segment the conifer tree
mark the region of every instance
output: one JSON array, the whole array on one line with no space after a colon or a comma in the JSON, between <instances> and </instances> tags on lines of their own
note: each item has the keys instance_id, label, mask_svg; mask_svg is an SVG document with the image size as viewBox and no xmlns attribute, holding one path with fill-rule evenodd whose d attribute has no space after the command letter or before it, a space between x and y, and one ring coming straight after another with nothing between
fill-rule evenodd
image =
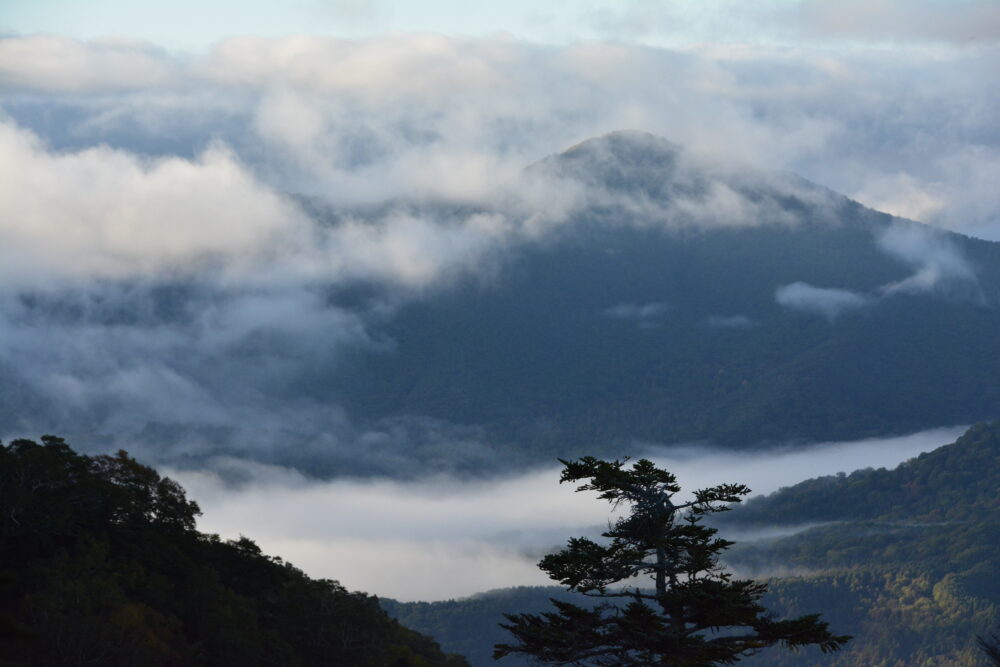
<instances>
[{"instance_id":1,"label":"conifer tree","mask_svg":"<svg viewBox=\"0 0 1000 667\"><path fill-rule=\"evenodd\" d=\"M851 637L833 635L815 613L788 620L774 620L760 603L767 584L735 578L718 565L719 554L733 543L717 537L716 530L701 523L704 515L727 510L730 503L738 502L751 490L741 484L725 484L695 491L692 498L680 503L675 497L681 490L674 475L643 458L626 468L625 461L604 461L589 456L575 461L565 461L560 483L585 481L576 491L595 491L615 508L624 510L621 517L610 523L600 542L581 537L570 539L567 548L543 558L538 567L572 591L603 600L592 608L554 600L554 612L506 615L509 622L501 625L513 634L517 642L495 646L494 659L518 652L548 665L639 666L661 665L691 667L730 665L775 644L793 649L816 644L824 653L839 650Z\"/></svg>"}]
</instances>

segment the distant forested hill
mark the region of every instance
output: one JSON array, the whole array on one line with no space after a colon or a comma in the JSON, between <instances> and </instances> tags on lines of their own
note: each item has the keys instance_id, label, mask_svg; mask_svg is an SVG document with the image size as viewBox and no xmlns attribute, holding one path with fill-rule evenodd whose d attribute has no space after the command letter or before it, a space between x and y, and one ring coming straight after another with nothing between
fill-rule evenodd
<instances>
[{"instance_id":1,"label":"distant forested hill","mask_svg":"<svg viewBox=\"0 0 1000 667\"><path fill-rule=\"evenodd\" d=\"M42 445L22 439L0 447L0 664L7 666L116 665L126 666L339 665L413 667L461 667L465 659L444 655L435 642L389 619L372 596L347 591L335 581L313 580L280 558L265 556L251 540L226 541L194 530L198 508L178 485L125 455L89 457L77 455L58 438L45 437Z\"/></svg>"},{"instance_id":2,"label":"distant forested hill","mask_svg":"<svg viewBox=\"0 0 1000 667\"><path fill-rule=\"evenodd\" d=\"M389 614L408 626L420 627L422 632L433 637L449 650L466 656L474 666L495 665L505 667L527 665L527 658L517 655L510 655L498 661L492 659L493 645L511 640L510 634L498 626L505 620L503 614L512 612L541 613L552 609L551 598L570 601L582 605L588 605L588 599L576 594L571 594L558 587L517 587L490 591L462 599L438 602L419 602L403 603L384 598L379 601Z\"/></svg>"},{"instance_id":3,"label":"distant forested hill","mask_svg":"<svg viewBox=\"0 0 1000 667\"><path fill-rule=\"evenodd\" d=\"M749 502L726 516L723 528L749 530L755 525L793 525L831 521L788 537L739 542L724 554L729 566L741 576L769 579L771 588L764 604L778 616L821 613L836 631L855 636L846 649L830 657L811 652L797 654L771 650L745 664L784 667L827 665L843 667L899 666L986 665L974 639L1000 622L1000 422L976 425L954 443L922 455L892 470L862 470L849 475L814 479ZM452 602L391 604L387 608L404 622L439 639L446 648L460 647L475 665L488 665L488 647L504 638L498 626L503 613L544 610L544 597L566 595L559 588L529 588L498 591Z\"/></svg>"}]
</instances>

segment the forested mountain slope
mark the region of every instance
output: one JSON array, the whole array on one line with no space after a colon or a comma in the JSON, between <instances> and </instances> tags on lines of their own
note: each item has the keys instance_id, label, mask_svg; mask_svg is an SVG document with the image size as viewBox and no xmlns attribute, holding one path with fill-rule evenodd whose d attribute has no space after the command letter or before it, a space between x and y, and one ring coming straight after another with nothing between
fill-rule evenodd
<instances>
[{"instance_id":1,"label":"forested mountain slope","mask_svg":"<svg viewBox=\"0 0 1000 667\"><path fill-rule=\"evenodd\" d=\"M1000 422L976 425L954 443L916 457L894 469L864 470L847 475L814 479L749 502L726 518L744 526L756 522L783 523L835 521L783 539L738 545L730 552L731 564L745 572L763 574L783 569L800 575L777 580L771 590L775 609L786 613L805 606L820 605L830 620L857 637L848 651L830 661L831 665L986 665L974 641L975 634L986 634L1000 619L1000 457ZM798 661L784 655L759 664L788 665L811 664L804 658Z\"/></svg>"},{"instance_id":2,"label":"forested mountain slope","mask_svg":"<svg viewBox=\"0 0 1000 667\"><path fill-rule=\"evenodd\" d=\"M855 637L844 650L828 657L812 651L798 654L775 651L750 660L746 664L789 666L836 665L841 667L963 665L986 665L974 639L1000 624L1000 445L1000 422L975 425L956 442L922 455L891 470L862 470L849 475L813 479L752 501L728 514L721 530L749 531L756 525L793 525L831 521L788 537L739 542L724 554L728 566L740 576L769 579L771 588L764 604L779 617L820 611L833 629ZM505 613L544 610L546 596L565 596L559 588L528 588L492 592L464 600L435 603L391 603L387 608L404 622L438 638L445 647L463 651L475 665L490 665L488 647L507 638L497 625Z\"/></svg>"},{"instance_id":3,"label":"forested mountain slope","mask_svg":"<svg viewBox=\"0 0 1000 667\"><path fill-rule=\"evenodd\" d=\"M582 184L588 194L571 219L537 240L512 246L492 278L466 277L406 305L378 331L395 344L390 350L358 354L343 371L344 389L334 394L357 415L420 414L464 424L484 424L511 445L564 453L611 449L633 438L661 442L707 439L742 447L765 441L850 439L991 418L1000 413L1000 339L990 333L1000 329L1000 246L892 218L792 176L686 165L683 151L671 143L646 135L626 133L595 139L537 164L531 170ZM718 203L720 190L733 200L732 211Z\"/></svg>"},{"instance_id":4,"label":"forested mountain slope","mask_svg":"<svg viewBox=\"0 0 1000 667\"><path fill-rule=\"evenodd\" d=\"M462 658L445 656L434 641L392 621L370 595L348 592L335 581L313 580L280 558L266 556L250 539L227 541L194 530L198 507L178 485L125 455L90 457L77 455L58 438L44 437L42 445L22 439L0 447L0 621L0 664L49 666L90 664L132 666L261 665L455 666L467 664Z\"/></svg>"}]
</instances>

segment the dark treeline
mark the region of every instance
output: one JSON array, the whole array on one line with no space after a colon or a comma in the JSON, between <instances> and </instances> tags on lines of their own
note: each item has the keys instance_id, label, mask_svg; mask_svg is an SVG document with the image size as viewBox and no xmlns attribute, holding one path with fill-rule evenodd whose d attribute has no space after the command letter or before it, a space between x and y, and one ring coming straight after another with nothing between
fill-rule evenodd
<instances>
[{"instance_id":1,"label":"dark treeline","mask_svg":"<svg viewBox=\"0 0 1000 667\"><path fill-rule=\"evenodd\" d=\"M60 438L44 437L41 444L19 439L0 449L0 665L144 665L149 666L230 665L361 665L403 667L462 666L464 658L444 655L433 640L406 628L386 615L374 597L347 591L334 580L314 580L280 558L268 557L248 538L228 542L194 529L199 506L186 498L180 486L121 452L114 456L78 456Z\"/></svg>"}]
</instances>

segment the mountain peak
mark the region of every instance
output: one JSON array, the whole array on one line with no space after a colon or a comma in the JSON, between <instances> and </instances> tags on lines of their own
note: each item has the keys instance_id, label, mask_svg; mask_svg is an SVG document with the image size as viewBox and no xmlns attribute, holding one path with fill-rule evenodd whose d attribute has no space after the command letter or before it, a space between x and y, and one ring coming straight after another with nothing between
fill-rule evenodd
<instances>
[{"instance_id":1,"label":"mountain peak","mask_svg":"<svg viewBox=\"0 0 1000 667\"><path fill-rule=\"evenodd\" d=\"M645 131L626 129L622 129L585 140L563 151L558 157L569 159L577 159L588 155L603 154L625 161L631 161L637 159L648 160L650 156L656 156L662 159L674 159L682 150L681 146L664 138Z\"/></svg>"},{"instance_id":2,"label":"mountain peak","mask_svg":"<svg viewBox=\"0 0 1000 667\"><path fill-rule=\"evenodd\" d=\"M529 167L529 171L539 171L558 178L574 180L588 189L623 194L643 193L647 196L661 197L666 195L665 188L668 184L677 184L682 153L681 146L661 137L646 132L633 130L620 130L580 142L560 153L552 155Z\"/></svg>"},{"instance_id":3,"label":"mountain peak","mask_svg":"<svg viewBox=\"0 0 1000 667\"><path fill-rule=\"evenodd\" d=\"M666 139L647 132L634 130L619 130L578 143L553 157L561 166L572 171L605 171L610 167L629 172L655 170L673 169L682 150L681 146Z\"/></svg>"},{"instance_id":4,"label":"mountain peak","mask_svg":"<svg viewBox=\"0 0 1000 667\"><path fill-rule=\"evenodd\" d=\"M849 216L842 215L847 199L791 173L772 171L751 165L728 163L687 150L681 145L647 132L634 130L619 130L581 142L534 165L530 169L552 177L574 181L583 187L591 212L613 221L631 220L643 223L660 222L672 228L734 226L857 221L868 216L858 214L856 204Z\"/></svg>"}]
</instances>

